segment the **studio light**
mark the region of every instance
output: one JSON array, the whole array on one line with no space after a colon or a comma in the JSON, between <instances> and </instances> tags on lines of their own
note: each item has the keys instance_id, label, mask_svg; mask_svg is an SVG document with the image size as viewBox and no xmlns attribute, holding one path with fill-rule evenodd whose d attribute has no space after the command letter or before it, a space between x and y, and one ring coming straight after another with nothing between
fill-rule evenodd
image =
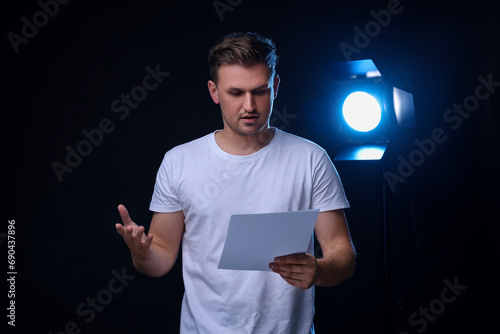
<instances>
[{"instance_id":1,"label":"studio light","mask_svg":"<svg viewBox=\"0 0 500 334\"><path fill-rule=\"evenodd\" d=\"M308 126L313 132L310 137L321 145L339 152L334 160L374 160L381 159L390 141L394 139L394 133L400 130L413 127L415 123L414 117L413 98L412 94L394 86L398 84L385 78L371 59L332 63L328 66L332 77L331 83L325 83L325 89L321 96L306 103L305 110ZM365 154L370 151L377 154ZM373 147L377 148L374 152Z\"/></svg>"}]
</instances>

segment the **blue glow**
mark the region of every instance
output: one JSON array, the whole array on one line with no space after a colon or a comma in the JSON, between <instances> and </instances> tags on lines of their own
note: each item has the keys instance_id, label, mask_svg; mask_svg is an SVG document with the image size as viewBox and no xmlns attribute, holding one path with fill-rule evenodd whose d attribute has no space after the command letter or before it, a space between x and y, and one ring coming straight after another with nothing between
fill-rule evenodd
<instances>
[{"instance_id":1,"label":"blue glow","mask_svg":"<svg viewBox=\"0 0 500 334\"><path fill-rule=\"evenodd\" d=\"M335 158L336 161L348 161L371 160L381 160L386 150L387 146L386 144L380 144L378 145L365 145L349 147L343 149L339 152Z\"/></svg>"},{"instance_id":2,"label":"blue glow","mask_svg":"<svg viewBox=\"0 0 500 334\"><path fill-rule=\"evenodd\" d=\"M380 122L381 118L381 107L377 100L371 95L365 92L359 91L350 94L345 100L342 109L344 118L348 125L356 131L367 132L376 128Z\"/></svg>"},{"instance_id":3,"label":"blue glow","mask_svg":"<svg viewBox=\"0 0 500 334\"><path fill-rule=\"evenodd\" d=\"M382 157L385 151L385 147L373 146L367 146L362 148L361 148L355 153L354 160L380 160Z\"/></svg>"}]
</instances>

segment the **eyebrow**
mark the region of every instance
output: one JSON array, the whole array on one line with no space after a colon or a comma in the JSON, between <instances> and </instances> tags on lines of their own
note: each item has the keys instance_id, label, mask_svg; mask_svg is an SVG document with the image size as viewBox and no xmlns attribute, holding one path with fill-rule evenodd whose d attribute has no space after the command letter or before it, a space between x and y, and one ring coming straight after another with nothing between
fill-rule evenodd
<instances>
[{"instance_id":1,"label":"eyebrow","mask_svg":"<svg viewBox=\"0 0 500 334\"><path fill-rule=\"evenodd\" d=\"M265 88L267 89L270 88L268 83L264 84L255 88L251 89L251 91L254 91ZM231 86L226 90L228 91L235 90L242 91L245 90L237 87Z\"/></svg>"}]
</instances>

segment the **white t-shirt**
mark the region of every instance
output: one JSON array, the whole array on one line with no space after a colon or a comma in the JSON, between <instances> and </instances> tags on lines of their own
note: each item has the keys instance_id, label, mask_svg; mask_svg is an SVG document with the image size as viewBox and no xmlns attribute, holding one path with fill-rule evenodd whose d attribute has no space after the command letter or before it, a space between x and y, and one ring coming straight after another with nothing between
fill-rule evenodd
<instances>
[{"instance_id":1,"label":"white t-shirt","mask_svg":"<svg viewBox=\"0 0 500 334\"><path fill-rule=\"evenodd\" d=\"M314 309L314 287L307 290L301 290L287 283L277 273L258 271L224 270L217 268L224 244L231 214L267 213L311 209L332 210L350 207L335 168L325 151L314 143L274 128L275 135L269 144L253 154L242 156L231 155L222 150L215 141L215 132L172 149L166 153L158 172L150 209L155 212L171 212L183 210L185 217L185 229L182 240L183 277L185 288L181 313L181 334L287 333L305 334L312 332ZM308 253L313 253L312 242Z\"/></svg>"}]
</instances>

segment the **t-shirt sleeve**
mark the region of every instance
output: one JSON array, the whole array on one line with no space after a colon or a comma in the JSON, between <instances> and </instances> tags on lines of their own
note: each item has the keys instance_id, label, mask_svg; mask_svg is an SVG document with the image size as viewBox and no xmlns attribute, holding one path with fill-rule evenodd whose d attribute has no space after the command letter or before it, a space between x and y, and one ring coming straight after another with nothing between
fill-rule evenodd
<instances>
[{"instance_id":1,"label":"t-shirt sleeve","mask_svg":"<svg viewBox=\"0 0 500 334\"><path fill-rule=\"evenodd\" d=\"M350 206L345 194L344 189L336 169L326 152L324 150L323 153L320 157L316 166L313 176L313 192L312 207L316 209L320 209L320 212L341 209L349 208Z\"/></svg>"},{"instance_id":2,"label":"t-shirt sleeve","mask_svg":"<svg viewBox=\"0 0 500 334\"><path fill-rule=\"evenodd\" d=\"M171 164L169 162L169 155L168 151L163 160L157 173L156 180L149 209L154 212L175 212L183 209L182 205L176 190L175 179L172 174Z\"/></svg>"}]
</instances>

